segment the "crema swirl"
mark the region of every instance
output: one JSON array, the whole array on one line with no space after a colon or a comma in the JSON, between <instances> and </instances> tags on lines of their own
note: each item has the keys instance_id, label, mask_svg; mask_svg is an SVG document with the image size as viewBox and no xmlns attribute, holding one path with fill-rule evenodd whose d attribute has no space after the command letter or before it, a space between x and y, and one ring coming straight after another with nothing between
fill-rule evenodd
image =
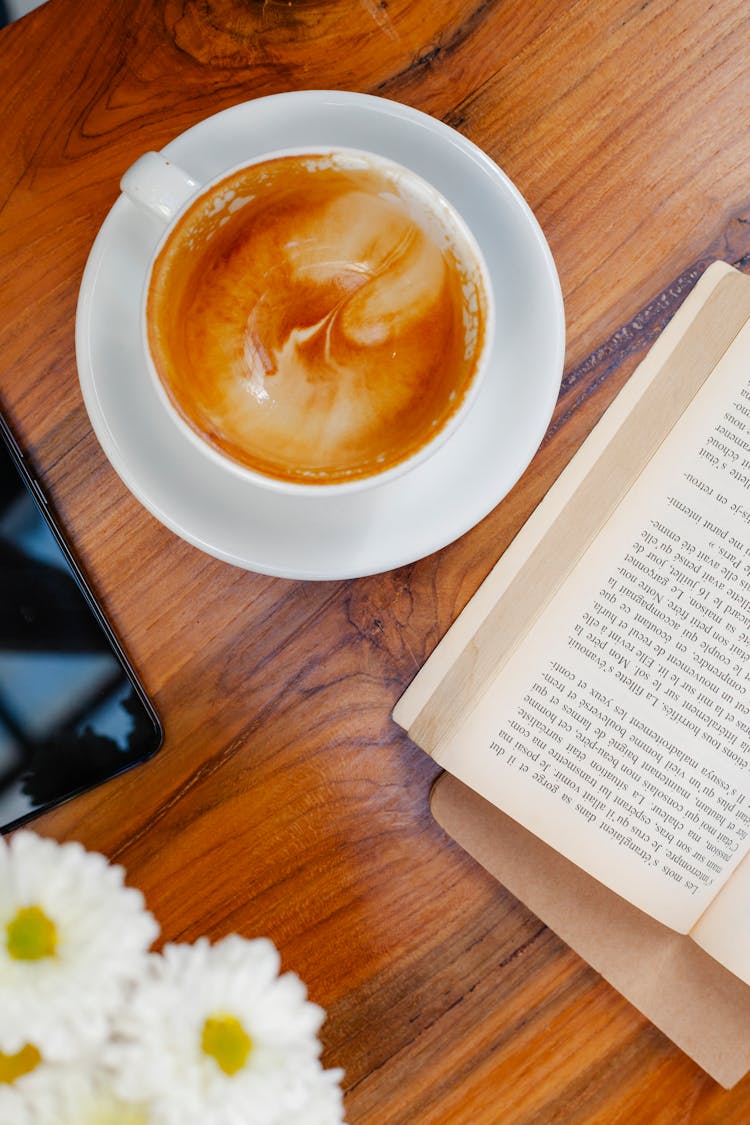
<instances>
[{"instance_id":1,"label":"crema swirl","mask_svg":"<svg viewBox=\"0 0 750 1125\"><path fill-rule=\"evenodd\" d=\"M403 461L428 443L461 406L476 374L486 323L486 298L478 272L459 249L433 205L398 168L345 154L309 154L276 158L239 170L199 197L180 219L155 262L147 303L149 345L158 375L179 413L207 443L242 465L276 479L323 485L370 476Z\"/></svg>"}]
</instances>

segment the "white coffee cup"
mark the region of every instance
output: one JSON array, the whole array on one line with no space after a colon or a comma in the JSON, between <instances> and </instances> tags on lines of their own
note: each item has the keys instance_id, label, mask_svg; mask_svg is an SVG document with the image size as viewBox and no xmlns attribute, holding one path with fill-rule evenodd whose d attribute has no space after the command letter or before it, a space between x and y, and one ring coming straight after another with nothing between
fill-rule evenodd
<instances>
[{"instance_id":1,"label":"white coffee cup","mask_svg":"<svg viewBox=\"0 0 750 1125\"><path fill-rule=\"evenodd\" d=\"M251 481L255 485L289 494L321 496L375 487L420 465L448 440L470 411L486 373L495 333L494 295L484 257L467 224L440 192L412 171L381 156L352 149L312 147L267 153L227 170L203 186L159 153L146 153L125 174L120 186L131 201L159 218L166 228L148 266L142 305L141 328L145 358L156 393L170 417L201 457L207 457L225 470ZM265 340L258 341L253 327L251 348L244 342L242 362L251 364L238 375L218 370L222 389L214 396L224 413L207 414L204 403L200 403L201 413L189 395L200 396L191 389L190 375L174 374L183 359L181 371L187 371L193 353L187 344L168 352L169 360L165 364L163 338L170 333L182 339L184 322L201 325L196 315L170 318L173 303L164 296L154 297L155 290L170 296L170 284L184 305L183 292L193 286L211 302L211 281L216 270L204 268L199 254L212 263L208 249L222 260L222 239L246 208L263 207L262 217L277 213L290 178L301 178L305 170L315 179L315 191L325 179L336 185L336 176L352 179L352 191L336 196L343 215L354 216L349 228L329 222L329 211L322 207L308 220L303 203L297 205L306 231L325 226L313 250L298 249L298 228L296 218L288 218L286 228L280 223L279 264L270 257L267 222L251 218L259 233L250 247L260 248L258 260L271 266L265 277L278 270L285 282L273 282L252 307L251 318L245 318L246 309L240 308L243 291L237 287L237 316L241 326L260 320L271 325L273 341L277 341L285 301L294 288L302 313L306 313L305 303L298 295L310 293L312 306L330 291L342 295L344 314L336 304L333 316L348 316L358 335L359 352L349 339L349 366L341 363L341 354L327 354L327 369L317 350L314 364L298 362L302 345L308 346L310 331L322 333L322 328L297 328L292 351L287 339L276 353ZM306 392L323 375L326 388L342 373L348 389L340 394L350 414L378 417L382 397L388 399L388 408L400 409L405 432L429 399L416 393L393 406L385 392L373 391L374 408L351 388L382 372L382 357L391 349L388 324L406 322L408 330L392 336L395 354L416 354L418 364L428 352L437 391L429 390L444 413L432 419L426 413L401 451L394 440L395 453L377 454L377 442L360 441L369 459L353 471L348 465L336 467L335 452L331 454L333 469L310 464L310 450L316 453L317 404L322 394L310 395L311 408L302 408L296 387L304 387ZM370 223L369 215L383 215L371 220L379 235L387 228L385 251L378 250L373 259L391 261L391 276L369 274L370 262L346 260L337 276L330 262L325 262L323 286L315 272L315 254L332 227L337 250L353 241L360 246L365 237L358 240L356 223ZM238 417L245 418L245 405L250 404L244 433L265 433L264 426L270 426L263 450L275 449L275 441L307 449L308 461L302 460L291 469L280 455L280 468L263 452L266 461L226 436ZM181 279L191 267L173 263L180 258L190 260L189 241L200 241L196 232L209 222L213 225L193 257L199 264L194 282L163 281L172 269ZM449 362L436 363L435 354L440 355L440 339L432 339L449 321L455 328L450 336L452 365L457 373L451 401ZM446 289L447 281L433 287L441 293L442 305L431 291L431 268L443 254L443 277L448 277L452 288ZM411 240L403 252L398 244L389 260L387 238L403 227ZM383 406L382 442L387 442L396 431L396 425L387 422L387 412ZM385 190L374 191L370 199L363 197L359 178ZM255 186L255 200L238 195L238 185ZM334 430L341 420L325 417L319 432ZM418 325L424 341L423 352L417 347L417 321L422 314L424 323ZM213 366L195 361L200 378ZM371 309L385 307L381 325ZM386 389L400 379L398 374L382 383ZM223 349L217 344L210 344L209 356ZM169 325L169 333L155 330L163 322ZM237 332L227 332L227 339L238 340ZM277 418L289 418L286 430ZM359 301L359 318L351 309ZM285 398L274 389L283 385ZM441 317L440 309L448 309L450 315ZM221 322L210 322L211 332ZM232 258L235 243L225 257ZM298 255L289 268L290 255ZM293 352L295 363L287 358ZM155 316L154 307L163 311ZM417 233L409 232L409 223Z\"/></svg>"}]
</instances>

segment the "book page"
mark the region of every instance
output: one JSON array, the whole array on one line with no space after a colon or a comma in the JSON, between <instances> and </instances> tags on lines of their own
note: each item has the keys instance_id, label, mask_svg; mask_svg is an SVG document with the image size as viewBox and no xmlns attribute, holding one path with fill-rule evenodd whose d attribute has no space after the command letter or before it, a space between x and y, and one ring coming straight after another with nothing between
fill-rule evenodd
<instances>
[{"instance_id":1,"label":"book page","mask_svg":"<svg viewBox=\"0 0 750 1125\"><path fill-rule=\"evenodd\" d=\"M714 958L746 983L750 984L750 877L750 854L743 859L727 884L690 932L691 938Z\"/></svg>"},{"instance_id":2,"label":"book page","mask_svg":"<svg viewBox=\"0 0 750 1125\"><path fill-rule=\"evenodd\" d=\"M749 848L748 777L750 757L750 325L742 331L609 520L454 736L434 753L440 764L622 896L679 932L688 932Z\"/></svg>"}]
</instances>

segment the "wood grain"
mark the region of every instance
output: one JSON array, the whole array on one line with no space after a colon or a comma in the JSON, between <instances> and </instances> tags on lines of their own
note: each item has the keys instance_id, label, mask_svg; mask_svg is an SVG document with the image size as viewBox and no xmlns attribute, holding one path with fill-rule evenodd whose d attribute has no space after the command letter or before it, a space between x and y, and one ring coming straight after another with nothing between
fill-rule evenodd
<instances>
[{"instance_id":1,"label":"wood grain","mask_svg":"<svg viewBox=\"0 0 750 1125\"><path fill-rule=\"evenodd\" d=\"M750 1118L750 1081L726 1093L709 1080L441 833L430 818L427 799L435 768L389 720L393 703L626 379L706 262L715 257L750 265L750 75L746 63L750 15L743 0L566 1L553 5L523 0L264 0L51 0L0 35L0 79L4 93L4 157L0 171L0 400L70 530L74 546L164 719L166 746L152 762L37 821L40 832L80 840L125 864L171 940L267 933L330 1014L323 1032L326 1064L345 1066L348 1118L352 1125L638 1125L744 1125ZM568 363L557 409L544 446L510 496L474 530L440 553L393 572L354 582L299 584L236 570L197 552L156 523L124 489L93 437L78 389L73 342L77 289L93 237L117 195L120 173L135 157L225 107L260 95L304 87L353 89L398 99L447 120L485 149L515 181L541 220L561 272L568 319Z\"/></svg>"}]
</instances>

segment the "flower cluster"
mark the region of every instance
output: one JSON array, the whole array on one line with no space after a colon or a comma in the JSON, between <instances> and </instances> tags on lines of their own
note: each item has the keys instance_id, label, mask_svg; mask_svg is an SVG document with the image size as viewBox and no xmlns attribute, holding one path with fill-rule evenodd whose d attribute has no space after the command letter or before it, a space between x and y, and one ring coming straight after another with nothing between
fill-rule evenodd
<instances>
[{"instance_id":1,"label":"flower cluster","mask_svg":"<svg viewBox=\"0 0 750 1125\"><path fill-rule=\"evenodd\" d=\"M5 1125L303 1125L339 1125L343 1122L340 1071L322 1069L317 1034L325 1013L307 1000L304 986L294 974L279 975L279 956L271 941L231 936L212 945L204 938L192 945L166 945L161 955L148 952L159 930L139 891L124 885L124 870L74 843L60 844L20 831L7 842L0 839L0 1121Z\"/></svg>"}]
</instances>

